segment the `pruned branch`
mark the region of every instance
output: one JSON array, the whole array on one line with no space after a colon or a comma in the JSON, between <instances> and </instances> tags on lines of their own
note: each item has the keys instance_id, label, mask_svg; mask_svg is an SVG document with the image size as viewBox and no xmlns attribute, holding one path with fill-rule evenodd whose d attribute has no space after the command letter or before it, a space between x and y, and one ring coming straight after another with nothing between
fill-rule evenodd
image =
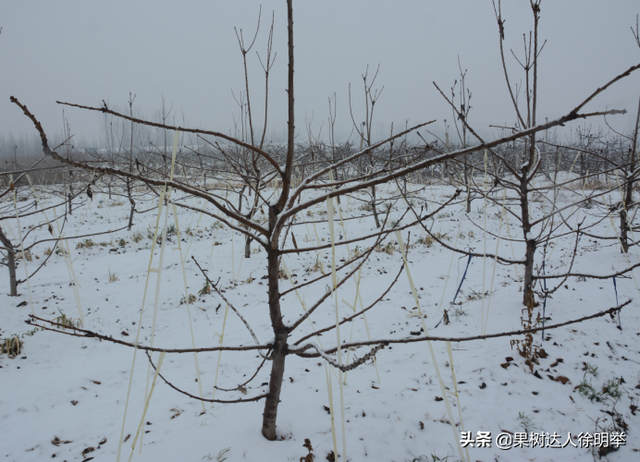
<instances>
[{"instance_id":1,"label":"pruned branch","mask_svg":"<svg viewBox=\"0 0 640 462\"><path fill-rule=\"evenodd\" d=\"M50 149L46 135L40 123L32 113L12 95L11 101L20 107L24 113L34 124L41 138L44 153L49 156L57 160L72 166L104 174L124 177L140 181L149 185L162 186L168 186L203 199L212 204L224 214L263 235L269 235L268 231L254 222L246 218L241 214L233 212L223 205L211 195L199 189L175 180L169 181L168 179L156 180L123 170L116 169L108 167L96 167L80 162L65 158ZM173 128L181 130L177 127L164 126L163 124L154 124L163 128ZM123 116L128 120L133 119L128 116ZM202 131L195 130L196 133L202 133Z\"/></svg>"},{"instance_id":2,"label":"pruned branch","mask_svg":"<svg viewBox=\"0 0 640 462\"><path fill-rule=\"evenodd\" d=\"M499 139L437 156L403 168L396 169L389 173L381 175L368 181L358 182L353 186L349 186L330 192L325 196L313 198L296 206L292 206L294 200L310 181L311 177L305 179L292 196L289 203L291 207L279 216L279 220L284 220L311 206L330 198L350 193L380 184L387 183L408 174L473 152L492 148L496 146L520 139L557 126L561 126L568 122L578 119L588 117L594 114L600 115L607 114L625 114L627 110L613 110L590 114L579 114L575 109L568 114L557 119L513 134ZM334 165L340 165L362 154L363 151ZM640 64L626 71L622 76L627 76L630 72L640 69ZM604 91L611 83L622 78L618 76L599 90ZM375 145L375 147L390 141L389 139ZM415 127L402 133L402 135L415 129ZM585 103L578 107L582 107Z\"/></svg>"},{"instance_id":3,"label":"pruned branch","mask_svg":"<svg viewBox=\"0 0 640 462\"><path fill-rule=\"evenodd\" d=\"M38 317L33 315L29 315L29 319L25 322L29 325L43 329L75 337L86 338L94 338L129 347L145 351L156 352L174 353L176 354L221 351L239 351L268 350L273 348L273 344L245 346L224 346L200 348L179 348L169 349L142 345L116 339L110 336L103 335L93 331L61 324L56 322ZM50 327L51 326L57 327L58 329ZM44 324L37 324L39 322Z\"/></svg>"},{"instance_id":4,"label":"pruned branch","mask_svg":"<svg viewBox=\"0 0 640 462\"><path fill-rule=\"evenodd\" d=\"M378 344L362 357L349 364L341 364L336 361L325 353L320 347L313 343L306 344L300 347L300 351L304 351L311 348L317 350L317 355L324 359L334 367L344 372L352 370L363 364L375 356L377 352L384 348L387 344L383 342Z\"/></svg>"},{"instance_id":5,"label":"pruned branch","mask_svg":"<svg viewBox=\"0 0 640 462\"><path fill-rule=\"evenodd\" d=\"M448 337L422 336L413 338L393 339L380 339L369 341L364 341L345 343L340 346L341 349L384 344L385 345L391 344L410 343L429 341L462 342L514 336L538 332L538 331L554 329L578 323L608 315L612 316L633 301L630 299L619 305L597 313L561 323L548 326L517 330L499 333L464 337ZM320 353L306 354L303 352L312 347L312 344L306 344L305 346L294 349L290 349L290 353L303 357L319 357ZM324 354L331 354L336 352L338 348L324 349Z\"/></svg>"},{"instance_id":6,"label":"pruned branch","mask_svg":"<svg viewBox=\"0 0 640 462\"><path fill-rule=\"evenodd\" d=\"M640 267L640 263L637 263L623 270L613 273L606 275L599 275L579 273L569 273L554 275L534 276L534 279L551 279L573 277L579 277L593 279L609 279L616 276L620 276L625 274L639 267Z\"/></svg>"},{"instance_id":7,"label":"pruned branch","mask_svg":"<svg viewBox=\"0 0 640 462\"><path fill-rule=\"evenodd\" d=\"M197 129L163 124L164 123L153 122L129 116L109 109L104 101L102 107L94 107L59 101L55 102L59 104L77 108L109 114L139 124L167 130L178 130L182 132L214 136L225 140L255 152L267 160L278 172L282 173L278 164L267 152L255 146L220 132ZM14 97L10 97L12 102L16 102Z\"/></svg>"}]
</instances>

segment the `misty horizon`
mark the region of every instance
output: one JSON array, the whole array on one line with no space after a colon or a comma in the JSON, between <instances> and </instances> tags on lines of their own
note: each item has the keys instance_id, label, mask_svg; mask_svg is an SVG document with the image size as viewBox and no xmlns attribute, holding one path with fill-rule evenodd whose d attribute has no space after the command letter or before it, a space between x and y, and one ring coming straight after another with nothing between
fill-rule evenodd
<instances>
[{"instance_id":1,"label":"misty horizon","mask_svg":"<svg viewBox=\"0 0 640 462\"><path fill-rule=\"evenodd\" d=\"M257 25L261 3L253 0L239 4L144 2L87 3L75 1L37 2L0 5L0 56L4 66L0 112L2 145L37 134L31 123L9 99L12 94L31 109L52 139L64 139L63 130L69 127L77 147L106 147L108 136L101 114L58 105L56 100L99 107L104 99L110 107L127 113L129 95L134 95L133 114L152 121L161 118L163 100L170 124L218 131L229 134L242 133L238 101L246 97L242 59L234 27L250 44ZM358 142L352 127L364 119L362 76L369 69L369 78L380 68L373 90L381 91L373 122L372 136L380 140L409 126L436 119L427 129L444 138L445 121L454 143L456 138L452 110L433 85L434 81L447 95L460 76L460 65L472 95L469 122L482 136L496 137L500 130L491 126L513 126L516 119L506 87L499 55L498 27L491 2L435 1L422 3L332 2L294 4L296 128L298 141L327 140L329 128L329 99L336 97L335 140ZM564 115L596 89L640 60L640 52L630 32L640 8L633 2L566 1L542 2L540 37L547 42L540 56L539 122ZM286 138L286 24L284 2L263 2L255 46L247 56L255 131L262 131L264 104L264 80L258 55L264 62L272 12L274 19L273 52L276 58L270 75L268 140L277 144ZM628 134L635 121L640 75L629 76L589 104L587 112L626 108L627 114L606 119L617 130ZM523 34L528 34L532 24L529 3L504 5L506 44L521 59ZM568 138L576 129L606 130L603 118L575 122L555 133ZM523 75L512 53L506 52L512 84L519 84Z\"/></svg>"}]
</instances>

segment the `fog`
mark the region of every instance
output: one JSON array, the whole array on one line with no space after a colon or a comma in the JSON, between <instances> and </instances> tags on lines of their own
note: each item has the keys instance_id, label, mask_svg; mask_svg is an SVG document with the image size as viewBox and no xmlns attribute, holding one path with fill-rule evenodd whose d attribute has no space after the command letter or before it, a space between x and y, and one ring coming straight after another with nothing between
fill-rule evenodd
<instances>
[{"instance_id":1,"label":"fog","mask_svg":"<svg viewBox=\"0 0 640 462\"><path fill-rule=\"evenodd\" d=\"M99 114L60 106L58 100L99 107L104 99L111 107L127 112L129 95L135 95L134 110L142 117L159 120L163 103L171 123L232 133L239 129L239 98L246 98L242 57L234 28L241 31L247 44L251 42L262 6L260 27L254 48L247 54L251 100L256 126L262 126L264 107L264 76L258 55L264 61L269 30L273 13L275 62L270 75L268 134L271 140L283 139L286 128L286 1L199 2L139 1L42 1L4 2L0 5L0 83L0 137L35 135L32 124L8 98L13 94L38 117L49 134L61 137L65 118L77 144L92 146L105 144L104 121ZM321 2L294 2L296 127L301 141L311 136L325 138L328 132L329 98L336 94L336 135L343 140L349 137L353 124L349 109L349 88L351 84L353 117L357 124L365 118L362 76L369 65L370 77L380 65L374 88L382 89L374 117L374 137L379 138L407 125L436 119L433 129L441 132L453 118L451 110L432 84L434 80L448 95L455 80L460 78L459 62L466 75L466 83L472 94L469 122L482 133L495 133L490 125L514 125L515 117L505 83L499 51L499 33L491 1L436 0L399 2L326 0ZM554 0L541 2L540 36L547 41L540 56L539 121L567 113L593 91L640 60L640 51L630 30L640 9L636 1ZM503 4L508 67L513 84L522 84L523 74L510 50L522 60L524 36L532 27L529 1L521 0ZM587 105L586 111L627 108L629 114L608 119L620 131L630 131L640 94L640 75L633 75ZM595 129L604 126L602 118L585 123Z\"/></svg>"}]
</instances>

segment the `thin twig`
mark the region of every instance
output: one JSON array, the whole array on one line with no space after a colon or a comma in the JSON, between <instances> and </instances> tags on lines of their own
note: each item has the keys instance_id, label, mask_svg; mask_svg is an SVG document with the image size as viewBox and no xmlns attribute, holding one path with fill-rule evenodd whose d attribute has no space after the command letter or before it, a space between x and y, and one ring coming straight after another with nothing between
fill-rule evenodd
<instances>
[{"instance_id":1,"label":"thin twig","mask_svg":"<svg viewBox=\"0 0 640 462\"><path fill-rule=\"evenodd\" d=\"M185 391L181 389L174 385L165 378L162 374L158 372L158 375L168 386L182 394L194 399L205 402L216 403L230 403L253 402L267 397L267 393L250 398L241 398L234 400L229 400L211 399L198 396ZM148 351L145 351L149 361L154 370L156 370L156 367L152 360L150 355Z\"/></svg>"},{"instance_id":2,"label":"thin twig","mask_svg":"<svg viewBox=\"0 0 640 462\"><path fill-rule=\"evenodd\" d=\"M257 337L252 329L248 323L235 307L233 305L222 293L217 287L215 283L209 279L206 273L197 261L193 255L192 259L198 267L210 285L216 292L234 312L240 319L244 324L248 330L255 341L256 345L260 344Z\"/></svg>"}]
</instances>

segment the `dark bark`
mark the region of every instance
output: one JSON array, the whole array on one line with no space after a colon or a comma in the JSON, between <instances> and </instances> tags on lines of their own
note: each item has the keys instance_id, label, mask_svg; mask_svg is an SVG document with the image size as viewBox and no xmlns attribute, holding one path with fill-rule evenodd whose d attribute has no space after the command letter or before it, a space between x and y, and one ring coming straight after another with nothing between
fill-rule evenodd
<instances>
[{"instance_id":1,"label":"dark bark","mask_svg":"<svg viewBox=\"0 0 640 462\"><path fill-rule=\"evenodd\" d=\"M379 221L378 214L376 206L376 188L374 184L371 188L372 202L371 201L373 213L376 228L380 228L381 226Z\"/></svg>"},{"instance_id":2,"label":"dark bark","mask_svg":"<svg viewBox=\"0 0 640 462\"><path fill-rule=\"evenodd\" d=\"M240 191L238 197L238 211L241 212L242 208L242 202L243 194L247 186L245 183ZM249 194L251 193L251 189L249 187Z\"/></svg>"},{"instance_id":3,"label":"dark bark","mask_svg":"<svg viewBox=\"0 0 640 462\"><path fill-rule=\"evenodd\" d=\"M247 216L247 220L251 220L256 213L258 209L260 196L259 192L260 186L260 180L256 179L255 191L253 204L249 213ZM245 238L245 258L250 258L251 254L251 245L252 239L248 234ZM257 166L255 158L257 156L254 156L254 163L253 161L254 170L256 173L256 178L260 178L260 171ZM248 193L250 197L251 195L252 189L249 184ZM244 185L242 191L244 191L244 188L248 185Z\"/></svg>"},{"instance_id":4,"label":"dark bark","mask_svg":"<svg viewBox=\"0 0 640 462\"><path fill-rule=\"evenodd\" d=\"M633 199L633 189L634 183L633 179L635 175L636 169L638 134L640 130L640 98L639 100L635 128L632 142L632 146L629 150L627 181L625 187L625 196L621 205L620 214L620 231L621 249L623 253L627 253L629 248L628 237L629 230L628 217L628 208Z\"/></svg>"},{"instance_id":5,"label":"dark bark","mask_svg":"<svg viewBox=\"0 0 640 462\"><path fill-rule=\"evenodd\" d=\"M339 181L339 177L337 168L334 168L333 171L334 181ZM341 196L337 196L337 202L339 206L341 203ZM334 151L333 157L333 161L334 163L336 162L335 153ZM304 178L304 169L303 172L302 178Z\"/></svg>"},{"instance_id":6,"label":"dark bark","mask_svg":"<svg viewBox=\"0 0 640 462\"><path fill-rule=\"evenodd\" d=\"M536 306L535 297L533 290L533 281L534 257L537 244L534 239L526 240L525 263L524 285L523 294L523 304L527 306Z\"/></svg>"},{"instance_id":7,"label":"dark bark","mask_svg":"<svg viewBox=\"0 0 640 462\"><path fill-rule=\"evenodd\" d=\"M464 180L466 187L466 197L465 201L466 209L466 213L471 213L471 204L472 200L471 193L471 181L469 169L468 164L467 166L465 162L464 169Z\"/></svg>"},{"instance_id":8,"label":"dark bark","mask_svg":"<svg viewBox=\"0 0 640 462\"><path fill-rule=\"evenodd\" d=\"M277 414L284 373L286 356L288 352L287 340L289 333L283 322L280 307L279 278L279 267L280 253L278 249L270 245L267 250L268 264L268 298L269 312L275 340L271 356L272 366L269 384L269 391L266 398L263 416L262 433L269 440L276 440L276 426ZM270 209L270 229L274 228L277 216L277 208L273 205ZM277 248L277 239L274 239L275 244Z\"/></svg>"},{"instance_id":9,"label":"dark bark","mask_svg":"<svg viewBox=\"0 0 640 462\"><path fill-rule=\"evenodd\" d=\"M133 222L133 218L135 211L135 200L133 199L132 188L132 178L126 178L126 188L129 201L131 206L127 230L131 231L132 226ZM131 122L130 137L130 144L128 156L129 166L129 172L133 174L134 168L133 150L133 146L134 130L135 126L133 122ZM133 117L133 112L132 107L135 96L132 96L130 92L129 104L130 110L130 116Z\"/></svg>"},{"instance_id":10,"label":"dark bark","mask_svg":"<svg viewBox=\"0 0 640 462\"><path fill-rule=\"evenodd\" d=\"M535 306L535 297L533 292L534 262L535 254L537 243L531 234L532 227L530 218L529 201L529 183L528 185L530 171L534 166L536 150L535 149L535 135L532 135L529 141L528 158L522 169L520 181L520 194L521 214L523 235L526 243L525 260L525 268L523 294L523 304L526 306Z\"/></svg>"},{"instance_id":11,"label":"dark bark","mask_svg":"<svg viewBox=\"0 0 640 462\"><path fill-rule=\"evenodd\" d=\"M135 209L135 201L132 197L130 193L129 195L129 199L131 207L127 229L129 231L131 231Z\"/></svg>"},{"instance_id":12,"label":"dark bark","mask_svg":"<svg viewBox=\"0 0 640 462\"><path fill-rule=\"evenodd\" d=\"M535 147L535 135L532 135L529 140L529 145L527 151L527 159L521 169L520 186L520 211L522 222L522 232L526 246L524 257L524 282L522 303L526 306L533 306L535 303L535 297L533 293L533 267L537 244L531 233L531 218L529 212L529 174L534 165L536 152Z\"/></svg>"},{"instance_id":13,"label":"dark bark","mask_svg":"<svg viewBox=\"0 0 640 462\"><path fill-rule=\"evenodd\" d=\"M13 245L10 240L6 237L1 227L0 228L0 241L6 249L7 253L7 265L9 270L10 284L10 296L17 296L16 260L16 254L15 249Z\"/></svg>"},{"instance_id":14,"label":"dark bark","mask_svg":"<svg viewBox=\"0 0 640 462\"><path fill-rule=\"evenodd\" d=\"M625 195L620 206L619 218L620 220L620 235L621 251L624 253L628 253L629 247L629 241L628 236L630 229L628 221L628 206L632 204L633 188L634 183L632 179L634 175L634 164L633 159L631 159L627 176L628 179L625 185ZM632 154L632 150L630 150L630 154Z\"/></svg>"},{"instance_id":15,"label":"dark bark","mask_svg":"<svg viewBox=\"0 0 640 462\"><path fill-rule=\"evenodd\" d=\"M263 416L262 433L265 438L272 441L277 439L276 426L277 414L285 367L285 361L288 350L287 340L289 335L289 331L284 324L280 307L279 276L280 255L279 238L283 223L278 219L284 208L290 192L293 161L295 124L294 123L294 76L293 13L292 0L287 0L288 32L288 137L287 156L285 169L282 175L282 189L280 198L276 204L269 206L269 243L267 247L268 277L268 296L269 312L274 335L274 347L271 355L272 367L269 384L269 391L266 398Z\"/></svg>"},{"instance_id":16,"label":"dark bark","mask_svg":"<svg viewBox=\"0 0 640 462\"><path fill-rule=\"evenodd\" d=\"M244 254L245 258L250 258L251 254L251 241L252 241L251 237L247 235L246 237L245 235L245 250Z\"/></svg>"}]
</instances>

